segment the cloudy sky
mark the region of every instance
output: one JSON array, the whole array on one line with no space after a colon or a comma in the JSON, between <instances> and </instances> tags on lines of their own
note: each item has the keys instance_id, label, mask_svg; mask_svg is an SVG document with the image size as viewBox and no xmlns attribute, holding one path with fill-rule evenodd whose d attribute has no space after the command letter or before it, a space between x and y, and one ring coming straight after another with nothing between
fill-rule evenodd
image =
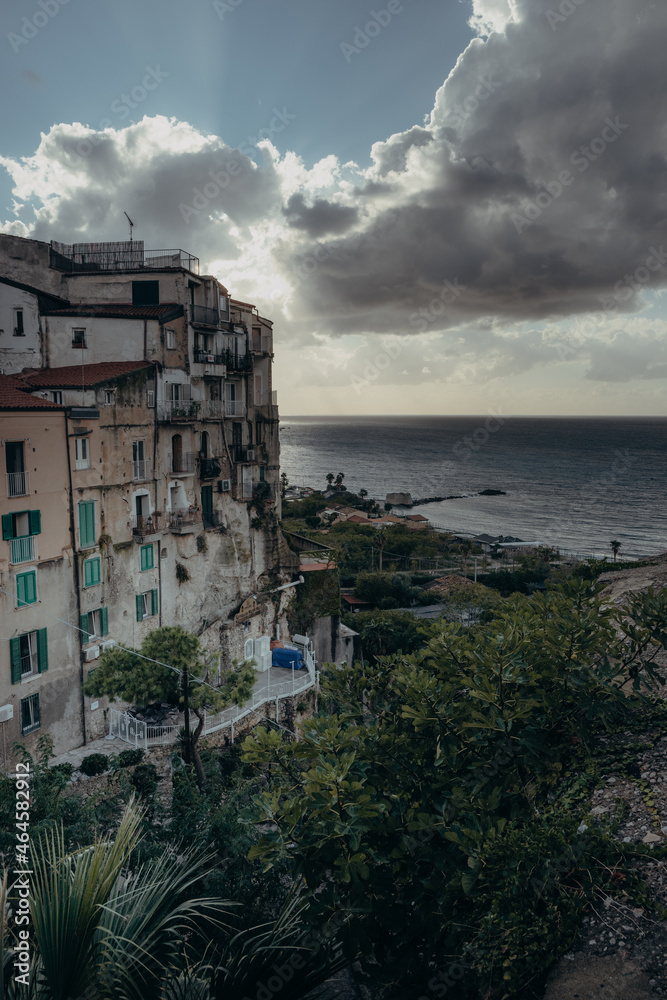
<instances>
[{"instance_id":1,"label":"cloudy sky","mask_svg":"<svg viewBox=\"0 0 667 1000\"><path fill-rule=\"evenodd\" d=\"M275 321L275 380L284 414L368 413L667 414L667 112L667 5L661 0L383 0L374 5L356 0L141 0L13 0L0 13L4 49L0 187L2 230L49 241L126 239L126 210L147 248L182 247L201 257L203 268Z\"/></svg>"}]
</instances>

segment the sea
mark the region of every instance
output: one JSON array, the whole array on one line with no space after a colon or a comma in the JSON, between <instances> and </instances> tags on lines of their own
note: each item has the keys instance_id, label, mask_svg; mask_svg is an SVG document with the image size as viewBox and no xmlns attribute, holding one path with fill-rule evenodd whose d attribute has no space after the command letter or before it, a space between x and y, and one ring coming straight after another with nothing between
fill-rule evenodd
<instances>
[{"instance_id":1,"label":"sea","mask_svg":"<svg viewBox=\"0 0 667 1000\"><path fill-rule=\"evenodd\" d=\"M414 512L426 515L435 527L461 533L501 535L552 546L581 558L611 556L610 540L621 541L620 558L638 558L667 552L667 417L551 417L391 416L309 417L280 417L281 468L291 484L326 489L326 473L344 473L344 484L355 492L362 488L383 504L387 493L409 492L414 500L435 497L459 497L415 507ZM499 490L505 495L479 496L483 490Z\"/></svg>"}]
</instances>

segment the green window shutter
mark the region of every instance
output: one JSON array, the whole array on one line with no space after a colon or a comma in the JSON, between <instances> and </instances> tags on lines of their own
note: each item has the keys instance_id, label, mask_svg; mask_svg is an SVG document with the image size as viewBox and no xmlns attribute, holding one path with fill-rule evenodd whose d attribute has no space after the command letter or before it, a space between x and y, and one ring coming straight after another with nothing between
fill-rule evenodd
<instances>
[{"instance_id":1,"label":"green window shutter","mask_svg":"<svg viewBox=\"0 0 667 1000\"><path fill-rule=\"evenodd\" d=\"M13 514L2 514L2 536L3 540L10 540L15 537L13 525Z\"/></svg>"},{"instance_id":2,"label":"green window shutter","mask_svg":"<svg viewBox=\"0 0 667 1000\"><path fill-rule=\"evenodd\" d=\"M38 510L29 512L29 531L30 535L36 535L41 533L41 512Z\"/></svg>"},{"instance_id":3,"label":"green window shutter","mask_svg":"<svg viewBox=\"0 0 667 1000\"><path fill-rule=\"evenodd\" d=\"M10 639L11 676L12 685L21 681L21 668L20 645L20 637L15 637Z\"/></svg>"},{"instance_id":4,"label":"green window shutter","mask_svg":"<svg viewBox=\"0 0 667 1000\"><path fill-rule=\"evenodd\" d=\"M84 564L84 586L91 586L100 583L101 577L101 563L100 558L88 559Z\"/></svg>"},{"instance_id":5,"label":"green window shutter","mask_svg":"<svg viewBox=\"0 0 667 1000\"><path fill-rule=\"evenodd\" d=\"M80 623L80 627L83 633L82 638L82 642L86 643L89 641L90 635L88 628L88 613L81 615Z\"/></svg>"},{"instance_id":6,"label":"green window shutter","mask_svg":"<svg viewBox=\"0 0 667 1000\"><path fill-rule=\"evenodd\" d=\"M48 653L47 632L47 628L42 628L37 632L38 642L38 670L40 674L48 669Z\"/></svg>"},{"instance_id":7,"label":"green window shutter","mask_svg":"<svg viewBox=\"0 0 667 1000\"><path fill-rule=\"evenodd\" d=\"M41 725L40 706L39 697L39 693L37 693L33 696L34 700L34 714L35 726L37 727Z\"/></svg>"},{"instance_id":8,"label":"green window shutter","mask_svg":"<svg viewBox=\"0 0 667 1000\"><path fill-rule=\"evenodd\" d=\"M108 634L108 607L104 607L100 609L100 630L102 638Z\"/></svg>"},{"instance_id":9,"label":"green window shutter","mask_svg":"<svg viewBox=\"0 0 667 1000\"><path fill-rule=\"evenodd\" d=\"M158 593L157 589L153 589L151 593L152 615L158 615Z\"/></svg>"},{"instance_id":10,"label":"green window shutter","mask_svg":"<svg viewBox=\"0 0 667 1000\"><path fill-rule=\"evenodd\" d=\"M95 514L94 501L83 501L79 503L79 513L80 545L86 547L95 544Z\"/></svg>"},{"instance_id":11,"label":"green window shutter","mask_svg":"<svg viewBox=\"0 0 667 1000\"><path fill-rule=\"evenodd\" d=\"M17 576L17 602L19 607L36 602L36 576L34 572L22 574Z\"/></svg>"},{"instance_id":12,"label":"green window shutter","mask_svg":"<svg viewBox=\"0 0 667 1000\"><path fill-rule=\"evenodd\" d=\"M137 621L143 621L143 595L139 594L136 597L136 613Z\"/></svg>"},{"instance_id":13,"label":"green window shutter","mask_svg":"<svg viewBox=\"0 0 667 1000\"><path fill-rule=\"evenodd\" d=\"M154 552L152 543L141 547L141 571L148 570L154 568Z\"/></svg>"}]
</instances>

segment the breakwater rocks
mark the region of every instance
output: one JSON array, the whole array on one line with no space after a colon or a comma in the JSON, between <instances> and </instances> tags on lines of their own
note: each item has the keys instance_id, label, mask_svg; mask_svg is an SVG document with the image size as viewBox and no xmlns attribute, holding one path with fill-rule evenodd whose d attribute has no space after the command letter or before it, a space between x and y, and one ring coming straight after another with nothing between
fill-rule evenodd
<instances>
[{"instance_id":1,"label":"breakwater rocks","mask_svg":"<svg viewBox=\"0 0 667 1000\"><path fill-rule=\"evenodd\" d=\"M410 505L411 507L433 503L440 502L452 499L463 499L471 495L486 496L503 496L508 494L505 491L493 489L486 489L474 494L463 494L443 496L438 496L420 499L413 499ZM387 501L385 504L385 509L389 509L394 506L402 506L406 505ZM388 493L388 497L393 495Z\"/></svg>"}]
</instances>

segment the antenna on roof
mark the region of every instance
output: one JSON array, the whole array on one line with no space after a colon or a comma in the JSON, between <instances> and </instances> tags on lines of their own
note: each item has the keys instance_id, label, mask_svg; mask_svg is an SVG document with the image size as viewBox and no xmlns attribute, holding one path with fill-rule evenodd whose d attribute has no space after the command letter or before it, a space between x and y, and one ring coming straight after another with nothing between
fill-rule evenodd
<instances>
[{"instance_id":1,"label":"antenna on roof","mask_svg":"<svg viewBox=\"0 0 667 1000\"><path fill-rule=\"evenodd\" d=\"M130 243L132 243L132 232L134 225L133 221L130 218L127 212L124 212L129 223L130 229Z\"/></svg>"}]
</instances>

